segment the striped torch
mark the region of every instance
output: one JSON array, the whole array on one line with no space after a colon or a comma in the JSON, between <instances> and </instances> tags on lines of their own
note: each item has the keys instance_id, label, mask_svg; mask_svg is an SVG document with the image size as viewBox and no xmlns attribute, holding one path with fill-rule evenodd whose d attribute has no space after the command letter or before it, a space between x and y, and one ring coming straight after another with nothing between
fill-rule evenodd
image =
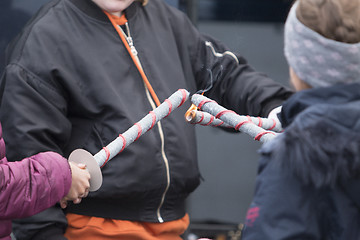
<instances>
[{"instance_id":1,"label":"striped torch","mask_svg":"<svg viewBox=\"0 0 360 240\"><path fill-rule=\"evenodd\" d=\"M208 126L219 127L219 126L228 128L232 128L232 126L226 123L210 114L210 113L198 110L190 110L188 113L185 117L185 118L188 123L195 124L199 124L203 126ZM281 126L280 122L278 122L274 119L265 118L248 116L241 115L237 115L240 117L245 120L246 119L265 130L270 130L276 132L282 132L283 130Z\"/></svg>"},{"instance_id":2,"label":"striped torch","mask_svg":"<svg viewBox=\"0 0 360 240\"><path fill-rule=\"evenodd\" d=\"M122 134L121 134L114 140L94 155L83 149L77 149L72 152L69 157L69 161L86 164L85 165L91 176L90 183L90 191L96 191L101 187L103 178L102 180L101 168L110 160L115 156L120 153L128 146L153 127L158 122L169 115L173 110L181 106L189 97L189 92L184 89L179 89L161 104L156 108Z\"/></svg>"},{"instance_id":3,"label":"striped torch","mask_svg":"<svg viewBox=\"0 0 360 240\"><path fill-rule=\"evenodd\" d=\"M236 113L221 106L214 101L202 95L194 94L191 99L192 103L205 112L206 112L218 119L222 120L223 122L239 131L246 133L251 136L256 140L263 142L265 142L273 139L278 133L269 130L265 130L262 126L262 124L267 125L271 125L270 129L274 129L281 130L280 122L270 119L272 120L261 118L254 118L246 116L239 115ZM195 114L192 115L195 117ZM257 124L256 126L255 121Z\"/></svg>"}]
</instances>

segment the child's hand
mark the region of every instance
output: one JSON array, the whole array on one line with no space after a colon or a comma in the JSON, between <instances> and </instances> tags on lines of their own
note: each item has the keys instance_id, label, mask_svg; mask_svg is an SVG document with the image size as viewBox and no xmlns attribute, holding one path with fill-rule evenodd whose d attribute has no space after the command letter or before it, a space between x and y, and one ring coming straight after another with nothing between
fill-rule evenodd
<instances>
[{"instance_id":1,"label":"child's hand","mask_svg":"<svg viewBox=\"0 0 360 240\"><path fill-rule=\"evenodd\" d=\"M85 169L87 167L83 164L77 164L72 162L68 162L71 168L72 176L72 180L71 187L68 194L60 201L60 205L63 209L67 207L67 201L73 201L74 204L77 204L81 202L81 199L87 196L89 192L90 182L89 184L90 176L89 172Z\"/></svg>"}]
</instances>

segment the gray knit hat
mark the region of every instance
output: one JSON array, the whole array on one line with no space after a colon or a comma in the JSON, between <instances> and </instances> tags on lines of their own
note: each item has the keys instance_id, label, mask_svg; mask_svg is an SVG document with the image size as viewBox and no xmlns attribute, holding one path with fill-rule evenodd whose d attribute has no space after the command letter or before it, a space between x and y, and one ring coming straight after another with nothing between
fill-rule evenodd
<instances>
[{"instance_id":1,"label":"gray knit hat","mask_svg":"<svg viewBox=\"0 0 360 240\"><path fill-rule=\"evenodd\" d=\"M360 43L353 44L345 43L326 38L306 26L299 21L296 16L296 9L299 2L295 2L289 13L285 26L285 55L289 64L300 79L313 87L324 87L339 83L347 83L360 82Z\"/></svg>"}]
</instances>

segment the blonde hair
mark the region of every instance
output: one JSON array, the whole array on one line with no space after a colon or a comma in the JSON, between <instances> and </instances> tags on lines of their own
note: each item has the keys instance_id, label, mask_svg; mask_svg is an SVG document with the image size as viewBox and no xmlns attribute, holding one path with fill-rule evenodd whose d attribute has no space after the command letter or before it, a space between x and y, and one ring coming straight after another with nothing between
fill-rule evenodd
<instances>
[{"instance_id":1,"label":"blonde hair","mask_svg":"<svg viewBox=\"0 0 360 240\"><path fill-rule=\"evenodd\" d=\"M148 0L136 0L140 2L141 2L144 7L148 2Z\"/></svg>"},{"instance_id":2,"label":"blonde hair","mask_svg":"<svg viewBox=\"0 0 360 240\"><path fill-rule=\"evenodd\" d=\"M298 0L299 3L296 14L298 19L305 25L315 31L327 38L346 43L356 43L360 42L360 0Z\"/></svg>"}]
</instances>

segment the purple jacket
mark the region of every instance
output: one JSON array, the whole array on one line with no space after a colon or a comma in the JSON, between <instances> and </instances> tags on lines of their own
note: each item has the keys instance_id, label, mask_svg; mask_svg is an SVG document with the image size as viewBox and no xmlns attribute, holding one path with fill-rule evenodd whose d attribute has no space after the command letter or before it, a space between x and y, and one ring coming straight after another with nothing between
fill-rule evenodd
<instances>
[{"instance_id":1,"label":"purple jacket","mask_svg":"<svg viewBox=\"0 0 360 240\"><path fill-rule=\"evenodd\" d=\"M52 206L67 194L71 185L71 171L67 160L58 154L53 152L40 153L17 162L8 162L5 155L5 143L2 137L2 129L0 123L0 239L10 239L11 227L11 219L26 217L33 215L47 208Z\"/></svg>"}]
</instances>

